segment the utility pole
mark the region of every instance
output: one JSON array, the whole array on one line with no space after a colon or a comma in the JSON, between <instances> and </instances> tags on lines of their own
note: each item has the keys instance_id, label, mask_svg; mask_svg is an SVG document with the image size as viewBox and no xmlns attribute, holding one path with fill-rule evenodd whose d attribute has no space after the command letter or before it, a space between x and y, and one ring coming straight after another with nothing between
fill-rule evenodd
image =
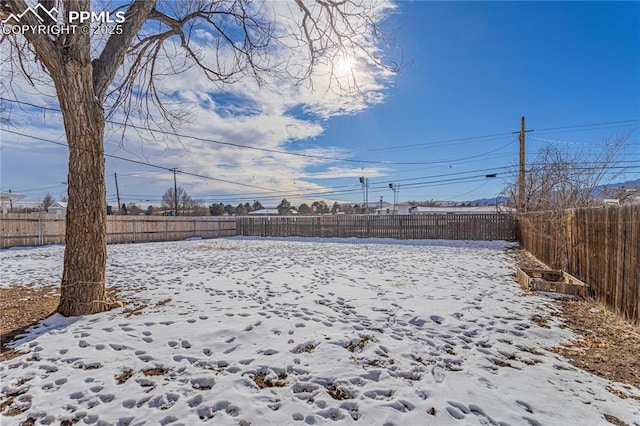
<instances>
[{"instance_id":1,"label":"utility pole","mask_svg":"<svg viewBox=\"0 0 640 426\"><path fill-rule=\"evenodd\" d=\"M380 213L378 214L382 215L383 205L383 197L381 194L380 199Z\"/></svg>"},{"instance_id":2,"label":"utility pole","mask_svg":"<svg viewBox=\"0 0 640 426\"><path fill-rule=\"evenodd\" d=\"M117 212L116 214L120 215L120 210L121 206L120 201L120 197L119 193L117 177L117 173L114 172L115 184L117 197L117 201L118 205Z\"/></svg>"},{"instance_id":3,"label":"utility pole","mask_svg":"<svg viewBox=\"0 0 640 426\"><path fill-rule=\"evenodd\" d=\"M173 171L174 185L174 215L178 217L178 203L177 188L176 175L177 169L172 167L171 171Z\"/></svg>"},{"instance_id":4,"label":"utility pole","mask_svg":"<svg viewBox=\"0 0 640 426\"><path fill-rule=\"evenodd\" d=\"M518 201L517 210L519 213L523 213L526 211L525 176L525 133L533 130L525 130L525 118L523 115L521 118L521 127L520 132L512 132L515 133L519 133L520 157L519 166L518 189Z\"/></svg>"}]
</instances>

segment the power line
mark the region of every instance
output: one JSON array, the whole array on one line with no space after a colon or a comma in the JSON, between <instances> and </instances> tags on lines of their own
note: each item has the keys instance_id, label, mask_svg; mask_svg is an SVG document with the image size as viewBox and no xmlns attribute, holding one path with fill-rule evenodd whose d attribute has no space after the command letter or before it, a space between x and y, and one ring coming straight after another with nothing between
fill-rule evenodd
<instances>
[{"instance_id":1,"label":"power line","mask_svg":"<svg viewBox=\"0 0 640 426\"><path fill-rule=\"evenodd\" d=\"M200 174L180 171L177 172L181 174L205 179L215 181L241 186L264 190L272 192L279 192L278 190L249 184L246 184L208 176ZM90 152L95 152L85 148L73 147L65 143L55 141L27 134L6 129L3 129L3 131L21 136L30 138L44 142L58 145L66 147L71 147L75 149L79 149ZM105 153L104 156L110 158L155 168L172 172L171 168L137 160L129 159L127 158Z\"/></svg>"},{"instance_id":2,"label":"power line","mask_svg":"<svg viewBox=\"0 0 640 426\"><path fill-rule=\"evenodd\" d=\"M177 171L177 173L194 177L272 192L274 196L269 196L262 193L248 194L238 194L233 199L243 199L256 197L263 198L298 197L325 196L355 194L361 190L355 185L346 185L331 187L327 190L317 191L312 190L296 192L279 190L216 178L196 173ZM403 186L415 189L447 184L483 181L485 175L478 175L446 179L432 180L433 178L455 176L502 169L509 170L516 166L502 166L498 167L459 172L395 180L399 182L407 182ZM152 163L135 160L110 154L105 154L106 157L167 171L173 172L172 168L157 165ZM26 137L61 146L69 147L67 144L38 137L20 132L4 129L4 131L21 136ZM371 190L385 190L388 183L371 184ZM546 167L555 165L547 163L528 163L527 167ZM592 167L567 166L568 170L591 170ZM638 168L633 166L611 166L606 169L623 169ZM232 199L227 196L215 194L206 198L221 198ZM639 161L629 160L618 162L635 164ZM421 179L430 179L426 181L412 182Z\"/></svg>"},{"instance_id":3,"label":"power line","mask_svg":"<svg viewBox=\"0 0 640 426\"><path fill-rule=\"evenodd\" d=\"M604 125L608 126L615 125L619 125L622 127L632 123L636 123L640 124L640 118L635 118L637 119L622 120L605 122L584 124L578 125L565 126L535 129L536 133L554 131L559 130L576 129L588 127L594 127Z\"/></svg>"},{"instance_id":4,"label":"power line","mask_svg":"<svg viewBox=\"0 0 640 426\"><path fill-rule=\"evenodd\" d=\"M39 192L43 190L50 189L58 188L66 186L66 184L61 184L36 188L30 189L23 189L17 188L19 189L14 189L12 188L14 192L18 193Z\"/></svg>"},{"instance_id":5,"label":"power line","mask_svg":"<svg viewBox=\"0 0 640 426\"><path fill-rule=\"evenodd\" d=\"M491 154L495 150L485 153L477 155L455 159L445 159L436 161L414 162L381 161L371 160L364 160L334 157L285 151L268 148L257 147L205 138L193 135L181 134L176 132L150 128L129 123L118 122L111 120L105 120L107 123L160 134L165 135L191 139L204 142L227 146L277 154L331 161L356 163L361 164L405 165L429 165L438 164L444 162L456 162ZM60 112L60 110L48 107L40 106L31 103L4 98L0 96L0 101L5 101L20 104L51 111Z\"/></svg>"},{"instance_id":6,"label":"power line","mask_svg":"<svg viewBox=\"0 0 640 426\"><path fill-rule=\"evenodd\" d=\"M278 198L282 196L296 197L347 194L358 192L358 189L331 191L302 191L299 193L295 193L254 185L241 183L194 173L177 170L176 172L184 175L241 186L257 189L279 194L272 196ZM105 153L106 157L154 168L170 172L175 169L150 163ZM7 129L2 129L6 132L65 147L70 147L66 143L55 141ZM420 179L427 179L435 177L444 177L448 176L472 173L478 171L465 171L438 175L427 177L421 177L398 180L405 182ZM425 184L430 185L433 183L429 182L420 182L406 185L418 188ZM460 177L455 179L447 179L435 181L437 183L445 183L459 181ZM372 189L382 189L387 185L382 183L377 186L373 186ZM353 184L334 187L335 188L353 188ZM481 171L501 169L499 168L481 169ZM254 194L262 198L268 198L263 194ZM79 149L88 150L85 147Z\"/></svg>"},{"instance_id":7,"label":"power line","mask_svg":"<svg viewBox=\"0 0 640 426\"><path fill-rule=\"evenodd\" d=\"M250 149L300 157L313 158L326 160L389 165L426 165L441 164L449 162L461 162L465 160L482 157L503 149L514 142L514 140L500 147L485 153L454 160L444 160L424 162L403 162L359 160L283 151L265 148L254 147L245 145L208 139L190 135L183 135L176 133L108 120L108 123L162 134L188 138L201 141L231 146L239 148ZM290 194L289 192L207 176L197 173L177 171L184 175L246 187L279 194ZM543 132L608 125L619 125L640 122L640 119L634 119L569 126L537 129L538 132ZM462 182L475 178L473 176L463 178L445 179L437 181L415 182L406 185L416 188L431 186L435 184L447 184L457 182ZM483 139L510 134L509 133L454 139L395 147L400 148L459 141L460 142ZM312 192L302 191L298 194L285 195L292 196L330 195L354 193L359 190L354 188L347 190L320 191ZM143 161L135 160L110 154L103 154L107 157L138 164L170 172L174 169ZM6 132L62 146L68 147L68 144L5 129ZM31 103L8 99L0 97L0 101L10 102L50 111L60 112L59 109L36 105ZM472 173L477 171L470 171L442 175L405 179L399 181L414 181L420 179L431 179L435 177ZM333 188L353 188L353 185L345 185ZM584 167L572 169L576 170L588 170L592 167ZM608 167L612 169L627 169L631 167ZM260 193L259 197L264 199L265 195ZM493 170L501 168L483 169L486 170ZM383 189L376 187L375 185L372 189ZM393 150L392 147L385 150Z\"/></svg>"},{"instance_id":8,"label":"power line","mask_svg":"<svg viewBox=\"0 0 640 426\"><path fill-rule=\"evenodd\" d=\"M363 151L372 153L377 152L394 151L409 150L427 146L431 147L445 145L455 145L457 141L462 144L470 142L473 142L485 139L492 139L503 136L511 136L511 132L504 133L500 133L489 135L473 137L458 138L427 142L403 145L397 145L393 147L381 148Z\"/></svg>"},{"instance_id":9,"label":"power line","mask_svg":"<svg viewBox=\"0 0 640 426\"><path fill-rule=\"evenodd\" d=\"M430 161L407 162L366 160L334 157L285 151L268 148L257 147L199 137L200 136L181 134L176 132L150 128L129 123L118 122L111 120L106 120L107 123L160 134L165 135L191 139L203 142L271 153L307 158L319 159L329 161L345 162L361 164L396 165L430 165L446 163L454 163L486 156L498 151L508 146L511 142L493 150L481 154L453 159L446 159ZM27 102L9 99L0 97L0 101L10 102L56 112L60 112L59 109L38 105ZM466 138L461 138L457 140L485 139L493 136L493 135ZM494 136L509 135L511 133L501 133ZM438 143L445 143L448 141L441 141Z\"/></svg>"},{"instance_id":10,"label":"power line","mask_svg":"<svg viewBox=\"0 0 640 426\"><path fill-rule=\"evenodd\" d=\"M587 146L600 146L615 145L611 143L593 142L583 142L567 141L556 139L551 139L541 138L531 134L528 138L543 142L558 144L570 145ZM626 143L619 146L638 146L638 143Z\"/></svg>"}]
</instances>

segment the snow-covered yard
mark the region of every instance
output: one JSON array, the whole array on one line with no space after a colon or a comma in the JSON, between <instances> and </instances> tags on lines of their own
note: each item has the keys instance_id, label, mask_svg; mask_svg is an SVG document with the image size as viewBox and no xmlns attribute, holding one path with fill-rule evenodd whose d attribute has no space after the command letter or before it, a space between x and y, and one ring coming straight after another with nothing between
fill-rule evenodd
<instances>
[{"instance_id":1,"label":"snow-covered yard","mask_svg":"<svg viewBox=\"0 0 640 426\"><path fill-rule=\"evenodd\" d=\"M0 364L3 400L15 396L0 418L2 425L19 424L30 417L38 424L55 424L76 419L79 424L198 424L208 420L213 424L290 425L348 423L371 425L475 424L528 425L606 424L605 413L632 424L640 419L640 400L622 399L609 390L621 389L628 395L640 396L640 390L613 383L577 369L547 348L559 345L573 336L554 319L555 307L547 298L525 295L513 278L515 262L506 255L504 242L409 241L341 239L229 239L109 246L108 281L126 299L134 299L147 307L135 310L133 305L95 316L73 318L51 317L15 344L27 354ZM1 251L2 287L11 284L57 285L61 271L62 246ZM534 314L548 319L548 329L530 320Z\"/></svg>"}]
</instances>

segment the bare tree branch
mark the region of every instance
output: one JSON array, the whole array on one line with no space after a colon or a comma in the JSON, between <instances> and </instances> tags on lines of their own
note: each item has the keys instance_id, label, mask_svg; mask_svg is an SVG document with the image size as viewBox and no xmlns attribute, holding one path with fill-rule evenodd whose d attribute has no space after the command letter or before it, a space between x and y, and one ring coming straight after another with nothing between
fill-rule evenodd
<instances>
[{"instance_id":1,"label":"bare tree branch","mask_svg":"<svg viewBox=\"0 0 640 426\"><path fill-rule=\"evenodd\" d=\"M624 155L626 143L631 135L631 131L622 135L605 140L601 151L596 153L579 150L572 150L562 147L557 144L549 144L540 149L534 160L529 164L525 180L526 201L527 211L561 211L567 209L583 207L590 207L598 205L600 201L594 191L600 186L607 185L626 172L627 168L620 166L620 160ZM517 180L515 179L503 192L515 202L514 196L517 192Z\"/></svg>"},{"instance_id":2,"label":"bare tree branch","mask_svg":"<svg viewBox=\"0 0 640 426\"><path fill-rule=\"evenodd\" d=\"M131 43L144 24L155 7L156 0L137 0L130 5L125 14L125 22L120 25L123 31L119 34L115 33L110 36L99 58L93 60L93 73L94 89L97 97L103 102L107 90L114 78L118 68L122 65L127 51L130 47Z\"/></svg>"}]
</instances>

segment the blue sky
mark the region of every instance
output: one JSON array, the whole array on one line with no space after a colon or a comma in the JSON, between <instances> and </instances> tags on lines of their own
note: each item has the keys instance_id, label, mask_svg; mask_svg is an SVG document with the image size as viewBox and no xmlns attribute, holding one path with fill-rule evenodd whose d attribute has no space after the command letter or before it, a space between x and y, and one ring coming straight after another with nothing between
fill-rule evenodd
<instances>
[{"instance_id":1,"label":"blue sky","mask_svg":"<svg viewBox=\"0 0 640 426\"><path fill-rule=\"evenodd\" d=\"M383 26L393 32L408 64L394 78L379 78L370 91L383 95L383 101L366 105L348 96L332 97L323 92L295 93L295 101L277 100L277 91L257 92L255 86L244 82L224 94L214 90L204 99L201 90L182 87L183 102L198 104L196 124L179 128L179 134L200 136L200 141L175 136L159 142L128 135L124 143L113 133L105 143L107 153L204 176L222 178L225 182L178 174L178 182L194 197L207 202L238 203L257 199L274 207L283 196L296 203L317 200L362 202L359 175L370 178L369 201L394 199L388 183L400 185L400 200L467 200L497 196L510 178L518 159L517 134L521 115L527 118L527 158L532 159L538 149L548 143L597 152L607 138L632 130L623 164L635 167L619 179L638 179L640 172L640 2L427 2L401 2ZM0 186L39 200L49 191L56 199L65 194L66 148L9 133L9 130L64 142L60 116L55 111L13 107L12 118L17 127L2 127ZM170 172L107 158L108 202L115 205L114 171L118 173L121 200L144 206L158 203L164 190L174 183ZM55 99L27 89L1 96L56 108ZM302 153L311 157L279 155L219 145L207 139L276 150ZM348 114L340 113L340 102L345 103ZM484 179L489 173L498 173L497 179ZM396 58L398 51L390 48L387 53Z\"/></svg>"}]
</instances>

